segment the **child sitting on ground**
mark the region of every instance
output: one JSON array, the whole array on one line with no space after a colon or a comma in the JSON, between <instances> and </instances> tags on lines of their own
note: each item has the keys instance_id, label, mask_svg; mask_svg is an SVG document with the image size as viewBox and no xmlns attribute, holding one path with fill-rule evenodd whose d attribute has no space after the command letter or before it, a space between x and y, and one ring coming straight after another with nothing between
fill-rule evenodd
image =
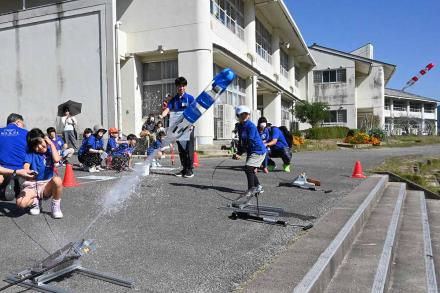
<instances>
[{"instance_id":1,"label":"child sitting on ground","mask_svg":"<svg viewBox=\"0 0 440 293\"><path fill-rule=\"evenodd\" d=\"M101 167L102 155L104 153L104 144L102 139L107 130L102 127L98 125L94 125L94 135L88 135L84 140L79 154L79 158L80 162L84 164L84 168L89 172L99 172L104 169Z\"/></svg>"},{"instance_id":2,"label":"child sitting on ground","mask_svg":"<svg viewBox=\"0 0 440 293\"><path fill-rule=\"evenodd\" d=\"M129 134L127 137L127 142L119 144L117 148L113 151L112 156L112 166L114 170L121 171L126 170L133 171L132 164L132 154L136 145L137 141L137 137L133 134Z\"/></svg>"},{"instance_id":3,"label":"child sitting on ground","mask_svg":"<svg viewBox=\"0 0 440 293\"><path fill-rule=\"evenodd\" d=\"M160 165L160 160L164 158L165 156L163 152L170 147L168 146L164 146L166 147L162 147L163 139L166 135L167 134L163 131L158 133L156 139L152 144L147 150L146 155L147 155L147 159L154 154L154 155L151 162L151 166L152 168L157 167L162 167L161 163ZM155 155L154 153L156 151Z\"/></svg>"},{"instance_id":4,"label":"child sitting on ground","mask_svg":"<svg viewBox=\"0 0 440 293\"><path fill-rule=\"evenodd\" d=\"M28 180L23 183L23 189L16 201L17 206L24 209L30 207L30 214L35 215L40 214L40 200L52 197L51 211L53 218L58 219L64 217L60 207L62 188L62 181L60 177L54 176L53 171L54 164L60 161L60 157L57 149L50 138L46 136L40 129L32 129L27 135L28 152L25 157L24 170L35 170L35 180Z\"/></svg>"},{"instance_id":5,"label":"child sitting on ground","mask_svg":"<svg viewBox=\"0 0 440 293\"><path fill-rule=\"evenodd\" d=\"M47 128L47 134L48 136L52 141L56 147L58 151L58 153L61 157L61 161L57 164L64 164L68 163L68 159L72 157L74 153L74 149L72 148L68 148L68 146L60 136L56 134L56 131L54 127L51 127Z\"/></svg>"}]
</instances>

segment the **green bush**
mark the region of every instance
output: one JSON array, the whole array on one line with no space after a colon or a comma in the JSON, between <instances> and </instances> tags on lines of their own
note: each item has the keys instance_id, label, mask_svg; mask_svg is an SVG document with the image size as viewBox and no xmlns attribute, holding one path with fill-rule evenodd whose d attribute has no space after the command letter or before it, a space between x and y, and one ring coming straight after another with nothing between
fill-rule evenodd
<instances>
[{"instance_id":1,"label":"green bush","mask_svg":"<svg viewBox=\"0 0 440 293\"><path fill-rule=\"evenodd\" d=\"M385 131L380 128L372 128L372 129L368 131L368 133L371 137L375 137L381 140L382 142L385 139L386 135Z\"/></svg>"},{"instance_id":2,"label":"green bush","mask_svg":"<svg viewBox=\"0 0 440 293\"><path fill-rule=\"evenodd\" d=\"M311 139L331 139L344 138L346 137L348 132L349 132L349 128L347 127L337 126L335 126L331 127L324 127L312 128L305 130L306 138Z\"/></svg>"},{"instance_id":3,"label":"green bush","mask_svg":"<svg viewBox=\"0 0 440 293\"><path fill-rule=\"evenodd\" d=\"M302 137L303 133L301 131L297 130L295 131L293 131L291 132L292 136Z\"/></svg>"}]
</instances>

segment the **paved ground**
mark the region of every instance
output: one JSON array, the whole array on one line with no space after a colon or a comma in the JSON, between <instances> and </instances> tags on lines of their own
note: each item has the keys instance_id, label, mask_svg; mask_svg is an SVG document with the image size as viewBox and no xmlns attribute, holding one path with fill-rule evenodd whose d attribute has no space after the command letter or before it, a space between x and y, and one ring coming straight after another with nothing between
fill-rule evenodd
<instances>
[{"instance_id":1,"label":"paved ground","mask_svg":"<svg viewBox=\"0 0 440 293\"><path fill-rule=\"evenodd\" d=\"M33 217L16 210L13 202L0 202L0 223L2 227L0 247L0 276L43 258L63 244L76 238L101 210L110 190L112 198L118 200L118 196L124 197L124 202L116 204L117 208L99 218L85 237L96 239L98 250L84 258L83 264L88 267L126 277L135 281L136 285L132 291L149 292L229 292L246 280L292 239L299 230L291 227L285 228L244 221L235 221L228 219L229 213L217 208L225 205L247 186L245 176L239 167L244 163L222 158L202 159L195 178L184 179L164 174L154 174L148 177L122 177L130 174L118 174L108 171L97 174L119 177L108 181L78 179L85 184L78 187L65 189L62 205L65 216L63 220L52 220L49 215ZM295 154L293 160L294 170L293 174L278 172L267 174L258 173L266 191L262 197L262 203L284 207L290 214L289 223L303 223L308 220L315 221L353 189L360 181L349 178L355 160L361 160L364 170L372 167L390 156L412 154L440 154L440 145L422 147L361 150L349 150L329 152L307 152ZM59 281L58 285L80 292L132 292L123 288L76 275ZM324 188L333 189L332 193L313 192L283 186L283 182L289 181L302 170L310 175L321 179ZM76 171L76 177L91 175L84 172ZM16 287L6 292L21 292Z\"/></svg>"}]
</instances>

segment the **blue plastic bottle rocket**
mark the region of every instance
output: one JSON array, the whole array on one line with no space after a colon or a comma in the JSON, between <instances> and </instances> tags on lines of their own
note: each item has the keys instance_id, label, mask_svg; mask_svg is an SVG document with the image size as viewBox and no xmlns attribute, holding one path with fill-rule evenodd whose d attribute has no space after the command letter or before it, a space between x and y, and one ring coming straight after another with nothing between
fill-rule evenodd
<instances>
[{"instance_id":1,"label":"blue plastic bottle rocket","mask_svg":"<svg viewBox=\"0 0 440 293\"><path fill-rule=\"evenodd\" d=\"M209 86L185 109L183 113L182 118L177 121L169 129L167 135L171 135L173 138L177 139L182 136L184 132L188 130L189 126L193 125L215 102L224 92L231 83L235 79L236 75L231 69L227 68L216 75Z\"/></svg>"}]
</instances>

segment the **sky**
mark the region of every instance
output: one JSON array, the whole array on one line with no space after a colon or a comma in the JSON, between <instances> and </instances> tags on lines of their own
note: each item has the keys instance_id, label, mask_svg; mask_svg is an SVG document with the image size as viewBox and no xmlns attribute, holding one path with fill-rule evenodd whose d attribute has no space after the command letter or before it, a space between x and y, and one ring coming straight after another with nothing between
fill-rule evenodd
<instances>
[{"instance_id":1,"label":"sky","mask_svg":"<svg viewBox=\"0 0 440 293\"><path fill-rule=\"evenodd\" d=\"M396 71L386 87L390 88L401 89L412 76L417 75L420 70L430 63L434 63L436 66L406 91L418 94L423 96L440 100L440 0L421 0L417 1L401 0L369 0L365 1L347 0L284 0L288 7L305 40L307 45L317 44L347 52L352 51L368 43L374 44L374 59L397 65Z\"/></svg>"}]
</instances>

